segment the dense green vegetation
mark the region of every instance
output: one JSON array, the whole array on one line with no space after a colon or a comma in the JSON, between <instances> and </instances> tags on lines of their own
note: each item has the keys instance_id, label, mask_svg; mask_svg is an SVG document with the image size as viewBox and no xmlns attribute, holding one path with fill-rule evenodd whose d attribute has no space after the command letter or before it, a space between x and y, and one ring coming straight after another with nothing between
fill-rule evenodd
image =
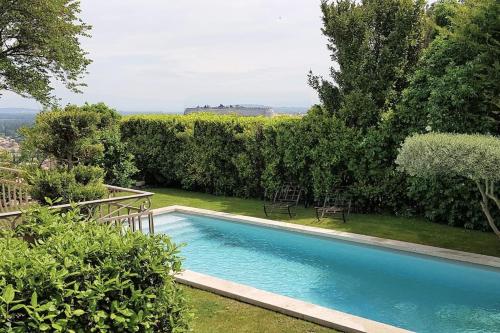
<instances>
[{"instance_id":1,"label":"dense green vegetation","mask_svg":"<svg viewBox=\"0 0 500 333\"><path fill-rule=\"evenodd\" d=\"M462 4L450 0L439 2L434 11L437 36L424 52L411 79L409 87L405 92L396 114L403 137L415 131L420 132L430 131L467 133L500 134L500 3L495 0L468 0Z\"/></svg>"},{"instance_id":2,"label":"dense green vegetation","mask_svg":"<svg viewBox=\"0 0 500 333\"><path fill-rule=\"evenodd\" d=\"M3 230L0 239L0 250L2 257L0 264L0 331L5 332L124 332L186 332L191 317L182 291L174 282L173 274L180 271L181 264L177 247L171 243L168 237L163 235L148 236L141 233L125 232L119 227L90 221L79 223L83 218L76 210L62 214L43 208L33 208L23 216L25 222L12 231Z\"/></svg>"},{"instance_id":3,"label":"dense green vegetation","mask_svg":"<svg viewBox=\"0 0 500 333\"><path fill-rule=\"evenodd\" d=\"M24 158L31 162L36 161L40 164L47 160L55 161L57 166L71 169L76 165L91 165L100 167L104 169L104 178L107 183L126 187L132 185L132 176L137 170L133 162L133 158L122 141L119 127L120 115L114 110L102 103L97 104L86 104L80 107L73 105L69 105L63 108L57 108L37 114L34 126L21 129L21 133L23 137L22 150Z\"/></svg>"},{"instance_id":4,"label":"dense green vegetation","mask_svg":"<svg viewBox=\"0 0 500 333\"><path fill-rule=\"evenodd\" d=\"M497 184L500 180L500 139L492 136L459 134L440 134L430 133L426 134L416 135L406 138L396 162L409 174L422 177L439 176L450 174L468 178L474 181L481 195L481 207L492 229L499 238L500 233L494 221L500 218L500 198L496 196ZM498 209L494 211L490 210L491 203L495 205Z\"/></svg>"},{"instance_id":5,"label":"dense green vegetation","mask_svg":"<svg viewBox=\"0 0 500 333\"><path fill-rule=\"evenodd\" d=\"M298 207L296 217L290 219L285 215L274 215L269 218L287 221L288 222L362 234L452 249L500 257L500 244L493 233L469 230L430 223L421 218L409 218L375 214L350 214L347 223L343 223L341 219L327 219L317 222L313 209L309 208ZM153 197L153 207L156 208L173 205L182 205L251 216L265 218L262 201L255 199L248 199L219 196L196 192L164 188L148 188L155 193Z\"/></svg>"},{"instance_id":6,"label":"dense green vegetation","mask_svg":"<svg viewBox=\"0 0 500 333\"><path fill-rule=\"evenodd\" d=\"M27 180L30 187L30 193L32 198L41 204L54 204L52 203L64 204L72 202L87 201L99 199L103 198L108 192L103 183L104 174L103 170L97 167L79 165L69 170L63 168L46 170L40 169L36 169L27 173Z\"/></svg>"},{"instance_id":7,"label":"dense green vegetation","mask_svg":"<svg viewBox=\"0 0 500 333\"><path fill-rule=\"evenodd\" d=\"M311 114L303 118L257 118L225 117L205 115L187 116L136 116L125 118L122 124L122 134L134 155L143 175L148 182L221 195L233 195L245 197L261 197L265 189L272 189L284 182L295 182L307 189L309 201L319 197L336 186L349 186L355 209L360 212L383 212L404 215L419 215L424 213L432 221L486 230L487 224L481 212L478 194L462 180L457 188L446 188L442 181L430 185L424 180L411 177L397 171L393 161L397 153L397 146L393 143L388 131L375 131L364 134L355 129L348 127L338 118Z\"/></svg>"},{"instance_id":8,"label":"dense green vegetation","mask_svg":"<svg viewBox=\"0 0 500 333\"><path fill-rule=\"evenodd\" d=\"M6 0L0 0L0 11L2 15L0 22L0 90L9 90L24 96L31 97L43 104L53 104L58 101L52 92L54 81L59 81L72 91L79 92L79 88L83 85L81 79L91 61L87 57L87 53L80 47L80 38L87 36L91 26L84 23L78 16L80 12L80 2L70 0L46 1L18 0L14 1Z\"/></svg>"}]
</instances>

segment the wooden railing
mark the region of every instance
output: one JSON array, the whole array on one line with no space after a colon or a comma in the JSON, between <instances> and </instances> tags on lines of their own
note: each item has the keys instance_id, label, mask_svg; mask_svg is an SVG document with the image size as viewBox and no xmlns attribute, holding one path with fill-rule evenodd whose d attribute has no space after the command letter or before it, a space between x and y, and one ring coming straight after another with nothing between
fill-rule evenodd
<instances>
[{"instance_id":1,"label":"wooden railing","mask_svg":"<svg viewBox=\"0 0 500 333\"><path fill-rule=\"evenodd\" d=\"M123 225L129 228L133 231L144 231L144 223L147 223L149 233L154 233L154 226L153 215L151 209L151 198L154 193L108 185L105 185L108 190L108 198L52 206L49 208L61 211L65 211L76 206L89 219L95 219L100 222L111 223L118 225ZM22 210L34 202L29 194L29 185L24 181L21 171L14 169L0 167L0 174L5 175L0 178L0 186L2 187L0 207L0 228L5 227L13 228L18 224L22 222Z\"/></svg>"}]
</instances>

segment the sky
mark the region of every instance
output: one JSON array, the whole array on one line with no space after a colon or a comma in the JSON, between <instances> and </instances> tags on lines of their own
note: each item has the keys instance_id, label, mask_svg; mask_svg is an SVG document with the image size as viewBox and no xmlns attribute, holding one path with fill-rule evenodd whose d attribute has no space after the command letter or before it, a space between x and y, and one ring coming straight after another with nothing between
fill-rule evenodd
<instances>
[{"instance_id":1,"label":"sky","mask_svg":"<svg viewBox=\"0 0 500 333\"><path fill-rule=\"evenodd\" d=\"M73 94L58 84L55 92L63 105L68 103L103 102L121 111L160 111L169 112L182 111L185 107L209 104L259 104L273 106L309 106L317 102L317 93L307 85L307 74L311 69L314 73L325 75L331 65L325 37L321 33L321 21L320 0L142 0L81 0L82 20L93 26L91 38L82 40L82 45L93 61L84 80L87 85L82 94ZM0 99L0 107L40 107L35 101L22 98L12 93L4 92Z\"/></svg>"}]
</instances>

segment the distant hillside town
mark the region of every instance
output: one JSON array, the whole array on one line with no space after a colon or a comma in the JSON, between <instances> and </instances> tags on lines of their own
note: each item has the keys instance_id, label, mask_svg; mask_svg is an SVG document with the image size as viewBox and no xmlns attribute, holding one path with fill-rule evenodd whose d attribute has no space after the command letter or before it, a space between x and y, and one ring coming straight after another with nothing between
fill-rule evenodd
<instances>
[{"instance_id":1,"label":"distant hillside town","mask_svg":"<svg viewBox=\"0 0 500 333\"><path fill-rule=\"evenodd\" d=\"M19 144L15 139L10 137L6 137L0 136L0 150L3 150L12 153L18 153L20 148L19 145Z\"/></svg>"},{"instance_id":2,"label":"distant hillside town","mask_svg":"<svg viewBox=\"0 0 500 333\"><path fill-rule=\"evenodd\" d=\"M192 108L186 108L183 114L187 115L193 113L210 113L222 115L236 114L242 116L260 116L271 117L275 115L273 109L268 107L259 107L261 106L250 107L238 105L232 105L226 106L221 104L217 107L213 107L208 105L203 106L199 106Z\"/></svg>"}]
</instances>

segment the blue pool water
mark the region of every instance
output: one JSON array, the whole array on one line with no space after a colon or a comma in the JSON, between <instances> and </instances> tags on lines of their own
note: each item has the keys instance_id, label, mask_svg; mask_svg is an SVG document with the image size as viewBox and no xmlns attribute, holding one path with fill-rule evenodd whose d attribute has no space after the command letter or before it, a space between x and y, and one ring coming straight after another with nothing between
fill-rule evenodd
<instances>
[{"instance_id":1,"label":"blue pool water","mask_svg":"<svg viewBox=\"0 0 500 333\"><path fill-rule=\"evenodd\" d=\"M263 227L199 216L171 213L155 217L156 233L167 233L176 243L186 243L181 252L185 258L184 268L323 306L418 332L469 332L500 332L500 270L486 268L353 243Z\"/></svg>"}]
</instances>

